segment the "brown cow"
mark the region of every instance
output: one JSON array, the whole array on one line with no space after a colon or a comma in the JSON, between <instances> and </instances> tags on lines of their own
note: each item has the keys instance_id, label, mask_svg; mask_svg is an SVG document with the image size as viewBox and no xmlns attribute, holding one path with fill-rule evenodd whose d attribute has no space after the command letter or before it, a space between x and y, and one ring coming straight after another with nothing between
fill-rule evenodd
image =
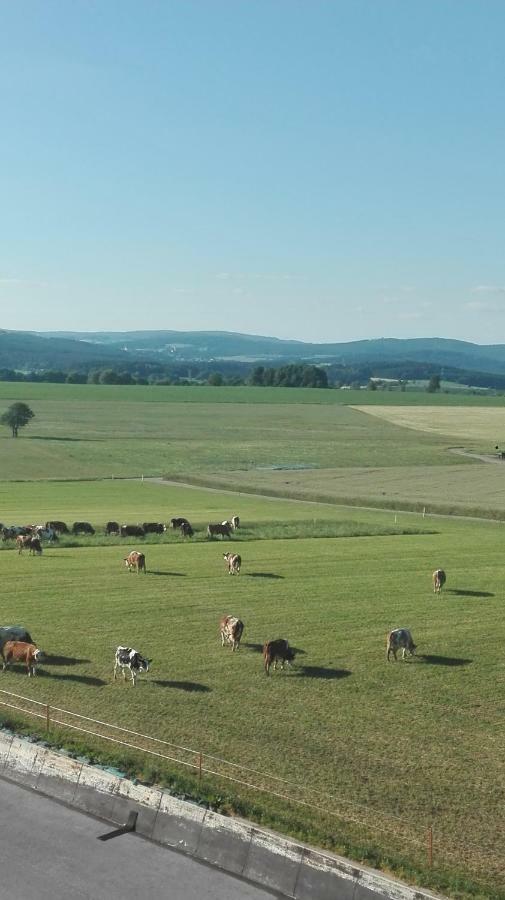
<instances>
[{"instance_id":1,"label":"brown cow","mask_svg":"<svg viewBox=\"0 0 505 900\"><path fill-rule=\"evenodd\" d=\"M276 639L265 643L263 649L264 665L266 674L269 675L269 670L272 663L275 671L277 665L277 661L281 660L281 669L283 669L285 661L289 665L291 661L295 659L295 653L289 646L288 641L284 639Z\"/></svg>"},{"instance_id":2,"label":"brown cow","mask_svg":"<svg viewBox=\"0 0 505 900\"><path fill-rule=\"evenodd\" d=\"M244 627L244 625L242 621L236 617L228 615L224 615L220 621L220 633L222 645L229 644L232 646L232 650L234 651L239 649L240 642Z\"/></svg>"},{"instance_id":3,"label":"brown cow","mask_svg":"<svg viewBox=\"0 0 505 900\"><path fill-rule=\"evenodd\" d=\"M36 672L36 667L44 653L33 644L17 641L7 641L0 650L4 662L2 670L6 670L7 666L14 662L25 663L27 670L27 674L35 676Z\"/></svg>"},{"instance_id":4,"label":"brown cow","mask_svg":"<svg viewBox=\"0 0 505 900\"><path fill-rule=\"evenodd\" d=\"M125 559L124 558L125 565L129 572L130 572L136 569L138 575L141 570L146 574L146 562L144 554L133 549Z\"/></svg>"}]
</instances>

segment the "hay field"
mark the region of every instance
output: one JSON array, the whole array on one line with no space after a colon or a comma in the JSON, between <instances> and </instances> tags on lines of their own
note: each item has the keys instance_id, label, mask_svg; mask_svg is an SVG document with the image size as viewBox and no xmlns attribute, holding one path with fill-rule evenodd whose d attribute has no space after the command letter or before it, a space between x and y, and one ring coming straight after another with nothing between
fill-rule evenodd
<instances>
[{"instance_id":1,"label":"hay field","mask_svg":"<svg viewBox=\"0 0 505 900\"><path fill-rule=\"evenodd\" d=\"M441 435L466 444L481 448L489 453L493 452L496 445L505 446L505 417L503 407L485 407L409 406L384 406L358 406L352 407L369 415L402 427L414 430L418 432Z\"/></svg>"}]
</instances>

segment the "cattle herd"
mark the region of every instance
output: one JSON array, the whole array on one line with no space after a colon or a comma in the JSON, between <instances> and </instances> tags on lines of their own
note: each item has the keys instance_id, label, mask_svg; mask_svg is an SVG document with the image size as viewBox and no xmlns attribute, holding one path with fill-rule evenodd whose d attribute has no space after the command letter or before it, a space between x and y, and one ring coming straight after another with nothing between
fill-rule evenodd
<instances>
[{"instance_id":1,"label":"cattle herd","mask_svg":"<svg viewBox=\"0 0 505 900\"><path fill-rule=\"evenodd\" d=\"M89 522L74 522L70 530L65 522L53 520L39 525L16 526L0 526L3 541L14 540L19 555L26 549L32 555L42 555L42 541L57 542L62 534L95 534L95 530ZM0 654L3 660L3 671L13 662L24 663L29 676L35 675L37 665L44 657L43 652L37 648L29 633L21 626L0 627ZM132 647L118 646L115 653L114 680L120 668L126 680L126 669L130 672L132 685L135 686L137 674L149 671L150 661ZM269 675L271 666L275 670L279 661L282 669L294 660L295 653L285 638L266 641L263 647L264 672ZM167 524L148 522L135 525L120 524L114 520L105 524L104 534L122 537L143 537L148 534L163 534L167 529ZM414 655L416 647L409 628L397 628L388 632L386 643L386 659L390 661L391 653L396 661L400 649L404 660L407 654ZM219 628L222 647L229 645L234 652L239 650L244 624L237 616L225 615L220 619ZM208 523L207 537L229 537L240 525L239 517L235 515L230 519L219 523ZM132 549L123 560L128 572L147 573L145 553ZM236 575L240 573L242 561L239 554L227 551L223 555L229 575ZM168 527L179 530L184 537L191 537L195 533L189 521L184 517L173 517ZM443 569L436 569L432 576L433 589L435 593L440 593L446 581L446 575Z\"/></svg>"}]
</instances>

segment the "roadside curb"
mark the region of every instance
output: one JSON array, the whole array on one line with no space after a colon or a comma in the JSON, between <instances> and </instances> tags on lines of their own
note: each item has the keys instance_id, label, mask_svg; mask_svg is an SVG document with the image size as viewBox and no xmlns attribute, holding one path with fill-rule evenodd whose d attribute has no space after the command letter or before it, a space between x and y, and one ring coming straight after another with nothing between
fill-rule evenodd
<instances>
[{"instance_id":1,"label":"roadside curb","mask_svg":"<svg viewBox=\"0 0 505 900\"><path fill-rule=\"evenodd\" d=\"M0 775L118 825L126 821L131 810L138 813L136 830L140 835L268 888L294 900L352 900L437 900L437 895L421 889L412 888L371 869L352 863L344 858L292 841L242 820L226 817L189 802L181 800L158 788L140 785L100 767L95 767L2 730L0 734Z\"/></svg>"}]
</instances>

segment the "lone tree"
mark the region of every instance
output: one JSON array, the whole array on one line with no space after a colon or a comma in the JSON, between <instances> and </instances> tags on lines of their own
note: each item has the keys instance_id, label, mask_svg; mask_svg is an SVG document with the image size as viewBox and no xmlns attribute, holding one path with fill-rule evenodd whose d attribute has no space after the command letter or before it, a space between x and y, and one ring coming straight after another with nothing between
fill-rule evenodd
<instances>
[{"instance_id":1,"label":"lone tree","mask_svg":"<svg viewBox=\"0 0 505 900\"><path fill-rule=\"evenodd\" d=\"M441 382L440 375L434 373L430 378L427 388L428 393L435 393L441 389Z\"/></svg>"},{"instance_id":2,"label":"lone tree","mask_svg":"<svg viewBox=\"0 0 505 900\"><path fill-rule=\"evenodd\" d=\"M35 415L28 405L22 402L18 402L11 405L5 413L0 418L0 423L11 428L12 432L12 437L17 438L19 428L26 426L28 423Z\"/></svg>"}]
</instances>

